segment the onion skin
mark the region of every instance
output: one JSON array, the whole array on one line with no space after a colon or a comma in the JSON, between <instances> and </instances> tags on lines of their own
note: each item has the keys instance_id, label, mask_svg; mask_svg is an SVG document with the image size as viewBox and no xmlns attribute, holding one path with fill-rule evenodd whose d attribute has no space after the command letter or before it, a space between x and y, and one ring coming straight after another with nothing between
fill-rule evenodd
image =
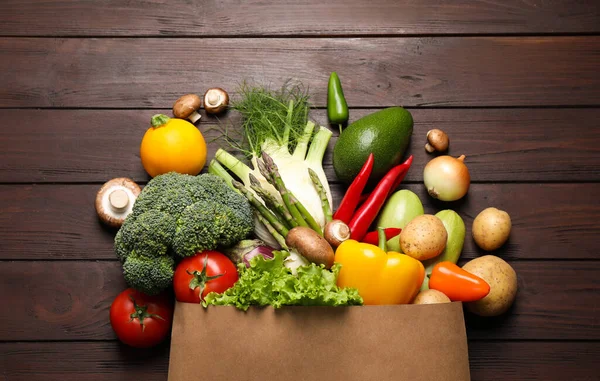
<instances>
[{"instance_id":1,"label":"onion skin","mask_svg":"<svg viewBox=\"0 0 600 381\"><path fill-rule=\"evenodd\" d=\"M455 158L448 155L444 155L433 159L425 166L423 175L425 185L429 194L434 198L444 201L455 201L460 199L465 196L469 189L470 183L470 174L468 169L464 162L465 155Z\"/></svg>"}]
</instances>

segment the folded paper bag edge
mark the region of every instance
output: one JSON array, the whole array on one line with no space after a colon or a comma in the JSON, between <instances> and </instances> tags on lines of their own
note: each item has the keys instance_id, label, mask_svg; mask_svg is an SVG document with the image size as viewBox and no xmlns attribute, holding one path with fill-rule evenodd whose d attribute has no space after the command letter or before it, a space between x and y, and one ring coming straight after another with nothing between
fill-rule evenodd
<instances>
[{"instance_id":1,"label":"folded paper bag edge","mask_svg":"<svg viewBox=\"0 0 600 381\"><path fill-rule=\"evenodd\" d=\"M329 379L353 381L374 380L383 381L405 379L416 381L434 380L443 381L470 381L467 338L462 303L456 302L447 304L329 307L313 307L251 308L245 312L232 307L212 306L208 308L193 304L177 303L173 325L168 381L182 381L202 379L237 380L316 380L327 374Z\"/></svg>"}]
</instances>

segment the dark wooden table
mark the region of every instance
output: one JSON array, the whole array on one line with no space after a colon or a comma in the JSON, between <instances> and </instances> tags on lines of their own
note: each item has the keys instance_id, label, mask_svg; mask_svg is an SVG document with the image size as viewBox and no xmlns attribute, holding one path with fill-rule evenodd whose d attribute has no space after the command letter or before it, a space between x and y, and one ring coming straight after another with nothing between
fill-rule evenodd
<instances>
[{"instance_id":1,"label":"dark wooden table","mask_svg":"<svg viewBox=\"0 0 600 381\"><path fill-rule=\"evenodd\" d=\"M169 345L150 351L134 351L118 343L111 329L107 314L111 301L125 286L111 246L114 232L104 228L96 218L93 201L100 184L113 177L128 176L143 184L148 180L139 160L138 146L152 114L169 110L176 97L218 85L233 92L243 78L278 84L293 76L311 87L315 120L325 124L326 84L331 70L340 73L353 120L375 109L402 104L413 112L415 126L410 152L415 155L414 169L408 174L406 187L419 193L429 213L447 207L428 198L423 190L421 169L430 157L423 150L426 131L437 126L451 135L451 155L466 154L473 182L468 198L450 205L464 217L468 227L478 212L490 205L509 211L514 221L511 239L497 254L511 263L518 273L520 290L514 308L503 317L482 320L467 316L470 359L473 380L600 380L600 202L600 1L525 0L469 1L427 0L412 1L358 0L253 1L131 0L80 1L4 0L0 2L0 296L0 380L166 380ZM466 260L482 254L468 238L462 255ZM210 139L216 119L204 116L199 126ZM329 150L324 165L334 181ZM339 203L342 186L332 183Z\"/></svg>"}]
</instances>

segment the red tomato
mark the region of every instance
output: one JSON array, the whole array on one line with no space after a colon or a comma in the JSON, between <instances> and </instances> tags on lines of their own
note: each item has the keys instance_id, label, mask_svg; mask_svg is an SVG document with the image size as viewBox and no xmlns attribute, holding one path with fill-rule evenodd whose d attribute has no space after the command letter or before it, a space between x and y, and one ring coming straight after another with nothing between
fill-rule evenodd
<instances>
[{"instance_id":1,"label":"red tomato","mask_svg":"<svg viewBox=\"0 0 600 381\"><path fill-rule=\"evenodd\" d=\"M154 296L147 295L133 289L129 288L119 294L114 300L110 309L110 319L111 325L118 338L124 343L133 347L140 348L147 348L157 345L167 337L171 327L173 312L173 304L169 297L165 294Z\"/></svg>"},{"instance_id":2,"label":"red tomato","mask_svg":"<svg viewBox=\"0 0 600 381\"><path fill-rule=\"evenodd\" d=\"M175 271L173 282L176 299L180 302L193 303L200 303L200 294L203 300L205 296L211 292L222 293L234 285L238 279L238 275L236 266L228 257L221 253L216 251L205 251L190 257L184 258L178 265Z\"/></svg>"}]
</instances>

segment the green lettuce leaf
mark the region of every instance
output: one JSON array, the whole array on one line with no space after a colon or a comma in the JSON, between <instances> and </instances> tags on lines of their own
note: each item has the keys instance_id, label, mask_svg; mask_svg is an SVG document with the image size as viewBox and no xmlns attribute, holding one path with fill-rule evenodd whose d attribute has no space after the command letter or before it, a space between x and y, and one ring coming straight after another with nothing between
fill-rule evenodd
<instances>
[{"instance_id":1,"label":"green lettuce leaf","mask_svg":"<svg viewBox=\"0 0 600 381\"><path fill-rule=\"evenodd\" d=\"M339 288L336 284L337 277L341 266L335 263L330 272L322 265L311 264L299 267L296 276L283 264L289 253L282 251L275 251L273 259L267 260L260 256L253 258L248 269L243 263L238 264L239 278L235 285L222 294L212 293L206 295L203 305L231 305L246 311L251 305L264 306L271 305L276 308L287 305L324 306L362 305L363 301L355 288Z\"/></svg>"}]
</instances>

